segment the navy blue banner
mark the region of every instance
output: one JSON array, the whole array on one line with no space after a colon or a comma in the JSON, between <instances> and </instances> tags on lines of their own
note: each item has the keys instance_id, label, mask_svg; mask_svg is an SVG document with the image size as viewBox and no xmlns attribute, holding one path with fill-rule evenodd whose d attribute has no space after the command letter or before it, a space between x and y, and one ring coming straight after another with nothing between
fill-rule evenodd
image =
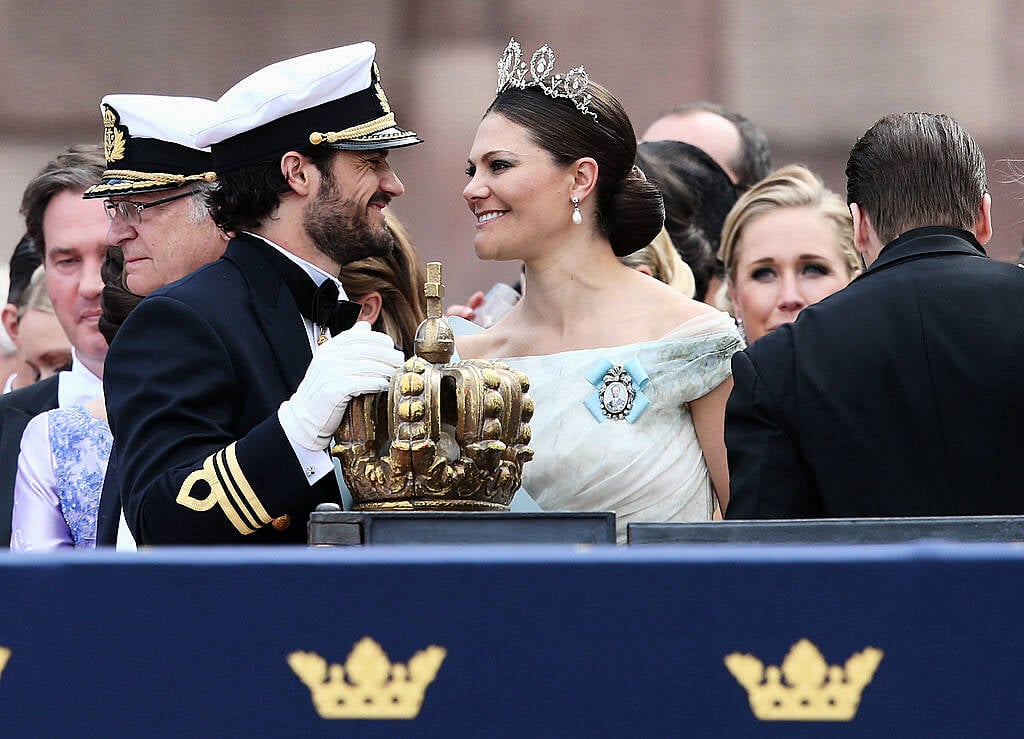
<instances>
[{"instance_id":1,"label":"navy blue banner","mask_svg":"<svg viewBox=\"0 0 1024 739\"><path fill-rule=\"evenodd\" d=\"M52 737L535 736L1016 736L1021 730L1023 549L1013 545L918 544L856 547L431 547L291 549L203 549L0 557L0 735ZM784 720L757 719L743 681L751 685L762 714ZM852 720L832 720L851 706Z\"/></svg>"}]
</instances>

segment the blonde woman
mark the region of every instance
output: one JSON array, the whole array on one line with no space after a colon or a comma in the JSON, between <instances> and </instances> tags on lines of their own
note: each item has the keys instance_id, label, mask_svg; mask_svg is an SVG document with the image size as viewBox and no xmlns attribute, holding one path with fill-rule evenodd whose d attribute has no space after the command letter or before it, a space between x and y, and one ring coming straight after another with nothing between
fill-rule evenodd
<instances>
[{"instance_id":1,"label":"blonde woman","mask_svg":"<svg viewBox=\"0 0 1024 739\"><path fill-rule=\"evenodd\" d=\"M742 195L728 214L723 228L720 255L726 269L725 295L720 307L730 309L741 326L749 343L784 324L794 321L804 307L817 302L843 288L862 271L861 257L854 247L852 218L844 200L826 187L814 173L801 165L790 165L777 170Z\"/></svg>"}]
</instances>

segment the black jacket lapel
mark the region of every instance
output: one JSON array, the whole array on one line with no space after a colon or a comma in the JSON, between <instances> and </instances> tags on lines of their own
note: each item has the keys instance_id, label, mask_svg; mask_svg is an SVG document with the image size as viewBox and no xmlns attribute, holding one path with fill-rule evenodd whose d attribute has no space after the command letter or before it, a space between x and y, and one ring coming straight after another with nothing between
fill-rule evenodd
<instances>
[{"instance_id":1,"label":"black jacket lapel","mask_svg":"<svg viewBox=\"0 0 1024 739\"><path fill-rule=\"evenodd\" d=\"M248 281L253 308L262 330L275 357L286 385L292 389L296 388L303 377L312 357L312 353L302 317L292 296L273 263L263 252L271 247L250 236L244 234L232 239L224 256L238 266Z\"/></svg>"}]
</instances>

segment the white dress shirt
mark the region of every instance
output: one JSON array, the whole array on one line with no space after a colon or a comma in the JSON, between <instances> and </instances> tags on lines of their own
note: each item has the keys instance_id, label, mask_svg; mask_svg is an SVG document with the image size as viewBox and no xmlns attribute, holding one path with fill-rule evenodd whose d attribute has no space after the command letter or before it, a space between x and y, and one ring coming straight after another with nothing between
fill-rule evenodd
<instances>
[{"instance_id":1,"label":"white dress shirt","mask_svg":"<svg viewBox=\"0 0 1024 739\"><path fill-rule=\"evenodd\" d=\"M288 440L306 476L308 484L311 486L330 473L335 472L332 459L326 450L320 451L309 450L295 443L290 439ZM337 286L340 300L346 300L347 296L339 280L325 271L287 251L273 242L257 234L246 232L247 234L263 241L303 269L318 286L330 278ZM300 316L306 331L311 350L315 353L318 347L316 339L320 332L320 327L304 316Z\"/></svg>"},{"instance_id":2,"label":"white dress shirt","mask_svg":"<svg viewBox=\"0 0 1024 739\"><path fill-rule=\"evenodd\" d=\"M94 374L81 362L77 360L75 349L72 347L72 369L58 372L58 407L64 408L76 405L84 406L102 395L103 388L101 379Z\"/></svg>"}]
</instances>

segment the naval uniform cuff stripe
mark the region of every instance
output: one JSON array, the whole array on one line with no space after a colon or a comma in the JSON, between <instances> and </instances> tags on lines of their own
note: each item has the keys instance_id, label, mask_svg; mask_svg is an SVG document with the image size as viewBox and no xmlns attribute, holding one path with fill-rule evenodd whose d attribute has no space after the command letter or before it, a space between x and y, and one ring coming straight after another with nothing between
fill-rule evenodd
<instances>
[{"instance_id":1,"label":"naval uniform cuff stripe","mask_svg":"<svg viewBox=\"0 0 1024 739\"><path fill-rule=\"evenodd\" d=\"M176 502L184 507L197 512L208 512L216 505L237 530L245 535L253 533L257 530L249 527L240 517L229 500L223 483L219 478L215 465L215 456L221 452L217 452L204 459L201 467L191 472L185 479L176 497ZM198 482L203 482L210 488L205 498L193 498L192 493Z\"/></svg>"},{"instance_id":2,"label":"naval uniform cuff stripe","mask_svg":"<svg viewBox=\"0 0 1024 739\"><path fill-rule=\"evenodd\" d=\"M243 522L246 529L250 529L242 533L250 533L260 527L251 512L247 510L237 493L224 468L224 450L214 454L214 470L223 493L224 506L226 513L229 506L238 521ZM229 515L229 519L233 517ZM235 524L237 528L241 529Z\"/></svg>"},{"instance_id":3,"label":"naval uniform cuff stripe","mask_svg":"<svg viewBox=\"0 0 1024 739\"><path fill-rule=\"evenodd\" d=\"M248 481L238 462L234 442L225 449L226 470L255 515L256 520L265 525L275 518L269 515Z\"/></svg>"}]
</instances>

